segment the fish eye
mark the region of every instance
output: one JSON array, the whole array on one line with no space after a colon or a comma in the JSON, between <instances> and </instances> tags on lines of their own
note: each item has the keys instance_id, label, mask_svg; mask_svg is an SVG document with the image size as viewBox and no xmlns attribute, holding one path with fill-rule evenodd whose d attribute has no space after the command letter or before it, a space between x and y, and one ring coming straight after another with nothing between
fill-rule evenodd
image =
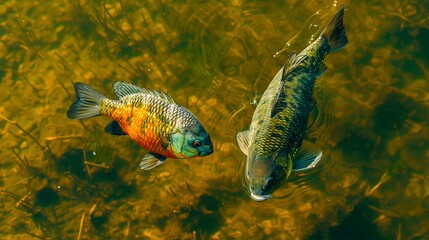
<instances>
[{"instance_id":1,"label":"fish eye","mask_svg":"<svg viewBox=\"0 0 429 240\"><path fill-rule=\"evenodd\" d=\"M194 147L198 147L201 146L201 142L198 140L194 140L193 145Z\"/></svg>"}]
</instances>

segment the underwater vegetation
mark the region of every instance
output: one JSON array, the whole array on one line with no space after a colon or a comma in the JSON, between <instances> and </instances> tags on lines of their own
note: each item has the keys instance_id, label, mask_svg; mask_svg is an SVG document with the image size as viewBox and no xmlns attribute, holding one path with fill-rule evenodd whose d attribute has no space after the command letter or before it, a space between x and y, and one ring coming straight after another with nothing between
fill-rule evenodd
<instances>
[{"instance_id":1,"label":"underwater vegetation","mask_svg":"<svg viewBox=\"0 0 429 240\"><path fill-rule=\"evenodd\" d=\"M295 1L133 1L123 0L89 1L85 0L35 1L4 0L0 4L0 238L5 239L355 239L429 239L429 169L429 76L426 40L429 36L428 5L426 1ZM311 172L296 173L265 202L252 202L243 184L245 159L236 142L236 133L247 129L255 107L272 78L291 53L303 49L316 38L342 4L345 8L345 21L349 43L347 47L324 60L329 70L316 82L314 90L318 114L305 138L322 147L324 160ZM142 171L138 166L146 151L126 137L111 136L102 131L109 121L106 117L80 121L67 119L67 109L74 100L73 83L82 81L103 93L110 93L114 81L124 81L146 88L166 92L197 116L210 136L215 151L207 157L173 161L148 171Z\"/></svg>"}]
</instances>

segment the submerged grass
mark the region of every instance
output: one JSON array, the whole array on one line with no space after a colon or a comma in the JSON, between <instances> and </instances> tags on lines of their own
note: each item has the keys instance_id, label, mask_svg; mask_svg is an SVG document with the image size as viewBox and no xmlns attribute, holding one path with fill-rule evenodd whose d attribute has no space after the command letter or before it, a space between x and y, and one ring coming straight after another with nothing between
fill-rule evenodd
<instances>
[{"instance_id":1,"label":"submerged grass","mask_svg":"<svg viewBox=\"0 0 429 240\"><path fill-rule=\"evenodd\" d=\"M75 239L173 239L279 238L288 239L345 239L354 231L353 237L391 239L428 238L429 183L427 170L429 142L429 63L426 55L428 31L427 5L419 1L346 1L345 22L350 43L342 52L333 54L325 61L330 70L318 80L315 91L319 115L308 135L324 148L324 159L316 171L296 175L276 193L274 198L262 203L251 202L242 189L243 156L236 145L235 135L249 126L255 103L290 52L299 51L317 36L340 4L309 1L209 1L187 2L110 0L106 1L23 1L7 0L0 3L0 139L1 237L6 238ZM211 135L216 152L208 157L181 161L171 160L150 172L139 171L138 163L145 152L128 138L107 135L103 130L109 120L102 118L80 121L68 120L65 113L74 96L72 82L82 81L105 93L112 93L111 84L118 79L144 87L166 91L180 103L196 114Z\"/></svg>"}]
</instances>

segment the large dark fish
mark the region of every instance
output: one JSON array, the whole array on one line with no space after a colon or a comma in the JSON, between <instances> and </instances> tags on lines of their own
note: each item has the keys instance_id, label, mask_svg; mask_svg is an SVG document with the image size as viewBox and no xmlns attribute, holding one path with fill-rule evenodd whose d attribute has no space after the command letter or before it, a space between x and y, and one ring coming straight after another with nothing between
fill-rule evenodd
<instances>
[{"instance_id":1,"label":"large dark fish","mask_svg":"<svg viewBox=\"0 0 429 240\"><path fill-rule=\"evenodd\" d=\"M319 38L297 55L292 53L285 65L276 75L264 93L253 115L250 130L238 133L237 138L240 148L247 156L245 175L248 184L252 200L261 201L268 199L273 192L287 179L292 171L305 170L316 166L322 156L322 152L303 145L303 141L310 112L314 109L313 89L316 79L328 69L323 61L326 55L345 46L348 42L343 24L344 7L342 7L322 32Z\"/></svg>"},{"instance_id":2,"label":"large dark fish","mask_svg":"<svg viewBox=\"0 0 429 240\"><path fill-rule=\"evenodd\" d=\"M151 169L164 162L165 158L190 158L210 155L213 151L213 146L209 136L195 115L185 108L177 103L168 95L159 91L153 91L138 87L128 83L122 82L114 82L113 87L114 91L119 100L113 100L109 99L87 85L78 82L74 86L76 93L77 99L70 107L67 113L68 117L74 119L83 119L101 115L108 116L114 120L106 126L105 131L114 135L128 135L137 143L150 151L143 158L140 164L141 168L147 170Z\"/></svg>"}]
</instances>

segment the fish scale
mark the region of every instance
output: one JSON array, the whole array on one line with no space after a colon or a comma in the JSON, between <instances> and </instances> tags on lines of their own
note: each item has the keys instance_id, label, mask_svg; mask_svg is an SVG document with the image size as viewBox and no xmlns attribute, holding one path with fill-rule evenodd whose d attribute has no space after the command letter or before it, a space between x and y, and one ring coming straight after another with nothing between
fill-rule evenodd
<instances>
[{"instance_id":1,"label":"fish scale","mask_svg":"<svg viewBox=\"0 0 429 240\"><path fill-rule=\"evenodd\" d=\"M344 8L342 7L323 31L319 37L299 54L291 54L287 62L278 72L268 86L254 112L249 130L237 134L237 138L240 148L247 156L245 175L248 183L252 199L256 201L262 201L268 199L273 192L287 179L291 172L313 168L320 160L323 153L319 150L314 151L309 143L301 150L310 113L314 107L315 103L312 96L315 80L327 69L323 61L328 53L340 49L346 45L348 41L344 31L343 20Z\"/></svg>"},{"instance_id":2,"label":"fish scale","mask_svg":"<svg viewBox=\"0 0 429 240\"><path fill-rule=\"evenodd\" d=\"M166 147L164 143L168 137L167 133L176 130L178 126L177 122L182 122L182 125L190 124L191 122L183 122L182 120L187 118L182 118L173 107L173 111L169 111L171 107L164 100L145 94L134 94L123 97L119 104L118 101L106 99L102 102L106 105L105 110L102 114L107 116L118 122L123 130L140 145L151 151L157 152L167 157L174 157L174 152ZM132 120L128 122L130 116ZM138 116L133 117L136 113Z\"/></svg>"},{"instance_id":3,"label":"fish scale","mask_svg":"<svg viewBox=\"0 0 429 240\"><path fill-rule=\"evenodd\" d=\"M141 168L147 170L151 169L164 162L165 158L187 158L210 155L213 151L213 147L209 136L206 132L197 118L188 110L174 101L169 95L159 91L153 91L145 89L123 82L114 82L113 87L115 94L119 99L113 100L107 98L90 87L82 83L76 83L75 86L77 100L71 105L67 114L69 118L73 118L82 119L102 115L109 117L114 120L105 127L106 132L116 135L129 135L136 143L150 151L143 158L140 164Z\"/></svg>"}]
</instances>

